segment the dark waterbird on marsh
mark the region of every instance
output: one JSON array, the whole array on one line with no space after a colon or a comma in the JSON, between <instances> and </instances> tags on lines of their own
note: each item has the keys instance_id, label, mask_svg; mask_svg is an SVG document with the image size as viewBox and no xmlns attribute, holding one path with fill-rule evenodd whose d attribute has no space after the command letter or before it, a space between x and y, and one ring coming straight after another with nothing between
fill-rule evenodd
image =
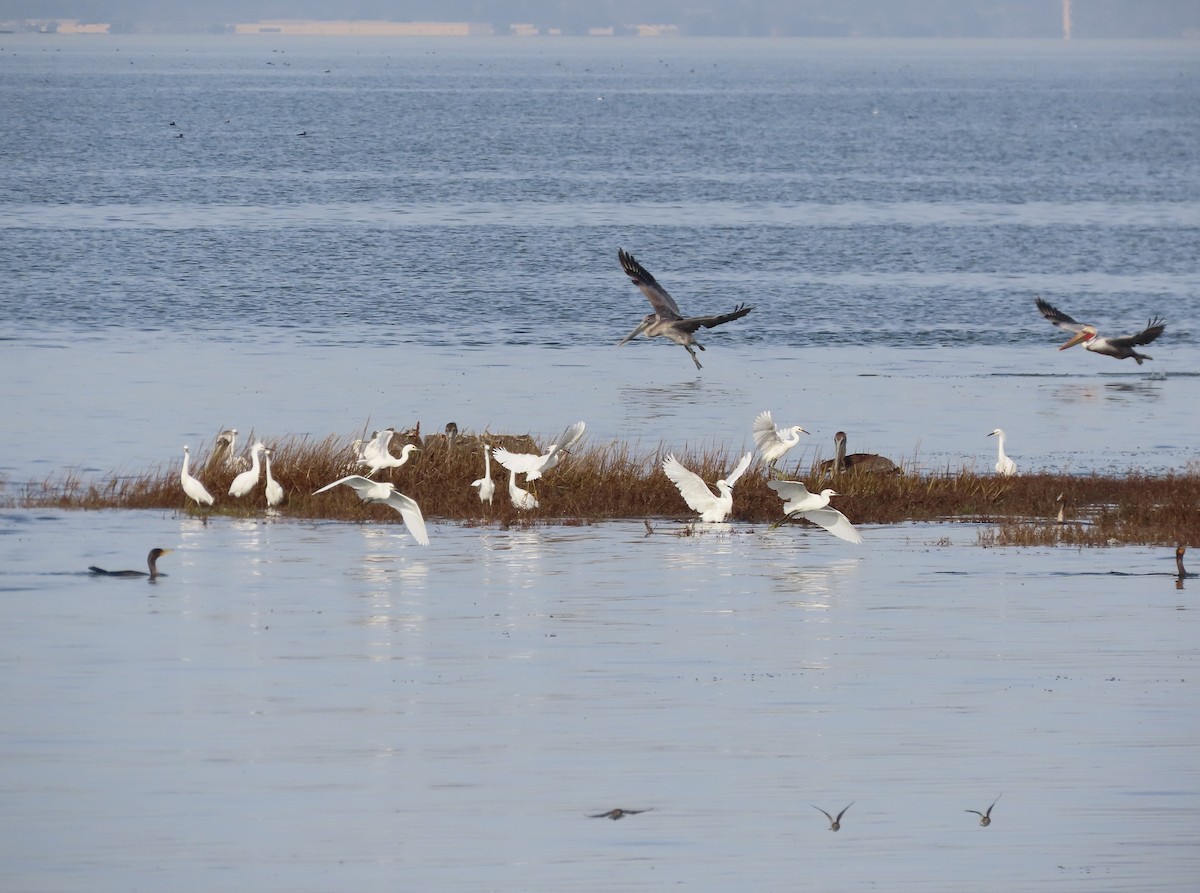
<instances>
[{"instance_id":1,"label":"dark waterbird on marsh","mask_svg":"<svg viewBox=\"0 0 1200 893\"><path fill-rule=\"evenodd\" d=\"M594 818L607 818L614 821L618 820L628 815L634 815L650 811L650 808L642 809L629 809L616 808L599 814L590 814L589 817Z\"/></svg>"},{"instance_id":2,"label":"dark waterbird on marsh","mask_svg":"<svg viewBox=\"0 0 1200 893\"><path fill-rule=\"evenodd\" d=\"M1138 365L1153 357L1136 352L1135 347L1147 345L1159 337L1165 329L1165 323L1158 317L1149 320L1147 328L1138 333L1114 337L1100 337L1095 326L1081 323L1054 307L1040 297L1036 297L1036 305L1043 316L1054 325L1064 330L1074 333L1073 337L1058 349L1065 350L1082 342L1086 350L1119 359L1134 358Z\"/></svg>"},{"instance_id":3,"label":"dark waterbird on marsh","mask_svg":"<svg viewBox=\"0 0 1200 893\"><path fill-rule=\"evenodd\" d=\"M835 458L821 463L820 468L824 473L841 474L848 471L877 474L898 474L902 471L894 462L878 454L860 453L846 454L847 436L844 431L839 431L834 435L835 447Z\"/></svg>"},{"instance_id":4,"label":"dark waterbird on marsh","mask_svg":"<svg viewBox=\"0 0 1200 893\"><path fill-rule=\"evenodd\" d=\"M830 822L830 830L835 832L840 830L842 817L849 808L856 802L852 800L852 803L847 805L835 818L827 812L819 807L813 805L813 807L824 814Z\"/></svg>"},{"instance_id":5,"label":"dark waterbird on marsh","mask_svg":"<svg viewBox=\"0 0 1200 893\"><path fill-rule=\"evenodd\" d=\"M991 824L990 813L1002 795L1001 793L987 809L986 812L982 812L975 810L964 810L967 812L980 816L979 825L986 827Z\"/></svg>"},{"instance_id":6,"label":"dark waterbird on marsh","mask_svg":"<svg viewBox=\"0 0 1200 893\"><path fill-rule=\"evenodd\" d=\"M753 308L740 303L731 313L711 316L685 318L671 295L657 283L653 276L640 265L633 256L619 249L618 256L624 271L648 299L655 312L647 315L635 330L618 342L616 346L621 346L644 332L650 338L661 336L684 347L692 358L698 370L702 367L693 348L706 349L693 337L698 328L711 328L741 318L750 312Z\"/></svg>"},{"instance_id":7,"label":"dark waterbird on marsh","mask_svg":"<svg viewBox=\"0 0 1200 893\"><path fill-rule=\"evenodd\" d=\"M163 555L170 553L171 549L155 548L148 553L147 561L149 573L137 570L127 570L111 571L95 566L89 566L88 570L94 575L127 578L133 578L148 577L151 581L166 574L160 574L157 569L157 559Z\"/></svg>"}]
</instances>

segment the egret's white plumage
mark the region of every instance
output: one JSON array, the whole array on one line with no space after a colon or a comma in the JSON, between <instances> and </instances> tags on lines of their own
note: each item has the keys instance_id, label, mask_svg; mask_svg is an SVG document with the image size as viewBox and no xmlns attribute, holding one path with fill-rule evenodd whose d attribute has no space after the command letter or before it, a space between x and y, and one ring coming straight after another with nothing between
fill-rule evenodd
<instances>
[{"instance_id":1,"label":"egret's white plumage","mask_svg":"<svg viewBox=\"0 0 1200 893\"><path fill-rule=\"evenodd\" d=\"M199 504L210 505L214 504L214 498L207 490L198 479L189 474L189 464L190 456L189 449L186 444L183 448L184 453L181 474L181 483L185 494Z\"/></svg>"},{"instance_id":2,"label":"egret's white plumage","mask_svg":"<svg viewBox=\"0 0 1200 893\"><path fill-rule=\"evenodd\" d=\"M774 469L776 463L785 453L799 442L799 435L809 433L800 426L777 428L774 424L770 410L760 413L755 419L753 426L753 434L757 448L770 468Z\"/></svg>"},{"instance_id":3,"label":"egret's white plumage","mask_svg":"<svg viewBox=\"0 0 1200 893\"><path fill-rule=\"evenodd\" d=\"M528 491L518 486L516 482L516 476L517 472L513 469L509 469L509 492L513 505L520 510L536 509L539 505L538 500Z\"/></svg>"},{"instance_id":4,"label":"egret's white plumage","mask_svg":"<svg viewBox=\"0 0 1200 893\"><path fill-rule=\"evenodd\" d=\"M251 492L258 482L261 472L261 468L259 455L266 448L262 442L256 442L251 449L251 465L250 469L237 475L233 480L228 494L235 497L241 497Z\"/></svg>"},{"instance_id":5,"label":"egret's white plumage","mask_svg":"<svg viewBox=\"0 0 1200 893\"><path fill-rule=\"evenodd\" d=\"M556 442L551 444L546 453L540 455L527 453L513 453L503 447L494 448L493 455L497 462L511 471L524 474L527 482L539 479L543 474L557 466L561 461L566 452L574 446L584 434L586 425L582 420L568 427L560 436Z\"/></svg>"},{"instance_id":6,"label":"egret's white plumage","mask_svg":"<svg viewBox=\"0 0 1200 893\"><path fill-rule=\"evenodd\" d=\"M783 511L786 519L797 515L820 526L837 537L853 543L862 543L863 539L845 515L829 505L831 497L838 496L837 492L829 488L824 489L818 494L811 493L802 481L791 481L774 480L768 482L768 486L784 501Z\"/></svg>"},{"instance_id":7,"label":"egret's white plumage","mask_svg":"<svg viewBox=\"0 0 1200 893\"><path fill-rule=\"evenodd\" d=\"M267 503L269 507L274 507L281 503L285 497L285 493L281 485L272 477L271 460L271 456L273 451L268 449L263 452L265 464L265 494Z\"/></svg>"},{"instance_id":8,"label":"egret's white plumage","mask_svg":"<svg viewBox=\"0 0 1200 893\"><path fill-rule=\"evenodd\" d=\"M423 516L418 504L411 498L396 491L394 484L387 482L378 482L360 475L350 475L335 481L315 491L314 495L327 491L336 486L344 484L354 489L361 500L367 503L380 503L388 505L400 514L404 524L417 543L424 546L430 544Z\"/></svg>"},{"instance_id":9,"label":"egret's white plumage","mask_svg":"<svg viewBox=\"0 0 1200 893\"><path fill-rule=\"evenodd\" d=\"M491 476L490 466L491 450L485 443L483 452L485 460L485 475L479 479L472 481L470 487L478 487L478 494L480 501L490 504L492 503L495 491L495 484Z\"/></svg>"},{"instance_id":10,"label":"egret's white plumage","mask_svg":"<svg viewBox=\"0 0 1200 893\"><path fill-rule=\"evenodd\" d=\"M688 506L701 515L701 520L715 523L724 521L732 511L733 497L733 487L749 466L753 453L747 452L730 474L715 483L718 494L714 495L702 478L682 465L671 453L662 462L663 471L679 490Z\"/></svg>"},{"instance_id":11,"label":"egret's white plumage","mask_svg":"<svg viewBox=\"0 0 1200 893\"><path fill-rule=\"evenodd\" d=\"M420 449L413 444L406 444L402 449L400 457L396 457L391 454L389 448L390 442L395 433L395 429L390 427L376 433L371 441L362 446L358 458L358 464L369 466L368 476L384 468L395 468L403 466L409 459L411 453Z\"/></svg>"},{"instance_id":12,"label":"egret's white plumage","mask_svg":"<svg viewBox=\"0 0 1200 893\"><path fill-rule=\"evenodd\" d=\"M987 436L997 436L998 440L998 460L995 466L996 473L1005 476L1012 476L1018 473L1016 464L1012 458L1006 455L1005 450L1005 446L1006 434L1002 429L996 428Z\"/></svg>"}]
</instances>

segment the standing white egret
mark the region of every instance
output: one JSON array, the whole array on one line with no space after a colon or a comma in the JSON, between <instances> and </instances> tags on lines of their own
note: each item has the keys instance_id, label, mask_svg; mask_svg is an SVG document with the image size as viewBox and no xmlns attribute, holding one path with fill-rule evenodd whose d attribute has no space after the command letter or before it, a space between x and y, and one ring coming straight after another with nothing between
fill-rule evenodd
<instances>
[{"instance_id":1,"label":"standing white egret","mask_svg":"<svg viewBox=\"0 0 1200 893\"><path fill-rule=\"evenodd\" d=\"M495 460L504 467L516 472L525 474L527 483L539 479L546 472L554 468L561 462L563 457L583 435L587 425L581 420L568 427L556 441L550 445L546 453L540 455L527 453L513 453L503 447L498 447L493 450Z\"/></svg>"},{"instance_id":2,"label":"standing white egret","mask_svg":"<svg viewBox=\"0 0 1200 893\"><path fill-rule=\"evenodd\" d=\"M189 449L186 444L183 448L184 453L181 474L181 482L184 493L198 504L210 505L214 504L214 498L207 490L198 479L189 474L189 466L190 456Z\"/></svg>"},{"instance_id":3,"label":"standing white egret","mask_svg":"<svg viewBox=\"0 0 1200 893\"><path fill-rule=\"evenodd\" d=\"M480 501L490 504L492 503L495 490L495 484L492 479L490 469L491 449L485 443L483 451L485 462L485 471L484 476L471 482L470 487L478 487L478 494Z\"/></svg>"},{"instance_id":4,"label":"standing white egret","mask_svg":"<svg viewBox=\"0 0 1200 893\"><path fill-rule=\"evenodd\" d=\"M315 491L314 495L327 491L339 485L344 484L354 489L361 500L366 503L380 503L388 505L399 513L405 526L418 544L425 546L430 544L423 516L418 504L411 498L396 491L394 484L387 482L378 482L359 475L350 475L335 481Z\"/></svg>"},{"instance_id":5,"label":"standing white egret","mask_svg":"<svg viewBox=\"0 0 1200 893\"><path fill-rule=\"evenodd\" d=\"M1147 345L1159 337L1165 329L1165 323L1158 317L1149 320L1147 328L1138 333L1114 337L1100 337L1095 326L1082 324L1038 297L1035 302L1042 316L1056 326L1075 335L1058 349L1065 350L1082 342L1086 350L1119 359L1134 358L1138 365L1153 357L1136 352L1135 347Z\"/></svg>"},{"instance_id":6,"label":"standing white egret","mask_svg":"<svg viewBox=\"0 0 1200 893\"><path fill-rule=\"evenodd\" d=\"M683 466L671 453L662 462L663 471L679 490L689 507L700 513L702 521L716 523L723 522L732 511L733 497L733 487L749 466L753 455L748 451L730 474L715 483L719 494L715 496L700 476Z\"/></svg>"},{"instance_id":7,"label":"standing white egret","mask_svg":"<svg viewBox=\"0 0 1200 893\"><path fill-rule=\"evenodd\" d=\"M271 457L273 450L268 449L263 452L265 463L265 494L267 503L269 507L274 507L281 503L285 497L285 493L281 485L272 477L271 461Z\"/></svg>"},{"instance_id":8,"label":"standing white egret","mask_svg":"<svg viewBox=\"0 0 1200 893\"><path fill-rule=\"evenodd\" d=\"M803 482L774 480L767 483L785 503L783 509L785 517L783 523L796 515L820 526L841 539L858 544L864 542L862 537L844 514L829 505L831 497L841 495L828 487L817 494L810 493Z\"/></svg>"},{"instance_id":9,"label":"standing white egret","mask_svg":"<svg viewBox=\"0 0 1200 893\"><path fill-rule=\"evenodd\" d=\"M412 452L421 449L411 444L406 444L402 449L400 457L396 457L391 454L389 448L390 442L395 433L395 429L390 427L377 433L371 441L363 446L357 463L369 466L368 476L384 468L396 468L406 464Z\"/></svg>"},{"instance_id":10,"label":"standing white egret","mask_svg":"<svg viewBox=\"0 0 1200 893\"><path fill-rule=\"evenodd\" d=\"M1005 476L1013 476L1018 473L1016 464L1013 459L1005 454L1005 441L1006 437L1005 433L1002 429L996 428L987 436L997 436L998 440L998 460L995 466L996 473Z\"/></svg>"},{"instance_id":11,"label":"standing white egret","mask_svg":"<svg viewBox=\"0 0 1200 893\"><path fill-rule=\"evenodd\" d=\"M259 455L266 448L262 442L256 442L251 449L251 468L247 471L240 473L233 479L228 494L235 497L241 497L250 493L257 484L260 476L261 470Z\"/></svg>"},{"instance_id":12,"label":"standing white egret","mask_svg":"<svg viewBox=\"0 0 1200 893\"><path fill-rule=\"evenodd\" d=\"M675 300L631 255L619 248L618 257L622 267L633 283L646 296L655 312L646 315L637 328L616 344L620 347L644 332L650 338L661 336L684 347L692 358L698 370L702 368L693 347L704 350L704 346L695 340L694 334L700 327L711 328L741 318L754 308L739 304L732 312L713 316L684 318Z\"/></svg>"},{"instance_id":13,"label":"standing white egret","mask_svg":"<svg viewBox=\"0 0 1200 893\"><path fill-rule=\"evenodd\" d=\"M753 434L756 445L773 473L777 462L789 450L799 442L799 435L809 433L799 425L776 429L770 410L760 413L755 419L753 426Z\"/></svg>"},{"instance_id":14,"label":"standing white egret","mask_svg":"<svg viewBox=\"0 0 1200 893\"><path fill-rule=\"evenodd\" d=\"M538 508L539 504L538 500L528 491L517 486L516 479L516 471L509 468L509 494L514 507L520 510L528 510Z\"/></svg>"}]
</instances>

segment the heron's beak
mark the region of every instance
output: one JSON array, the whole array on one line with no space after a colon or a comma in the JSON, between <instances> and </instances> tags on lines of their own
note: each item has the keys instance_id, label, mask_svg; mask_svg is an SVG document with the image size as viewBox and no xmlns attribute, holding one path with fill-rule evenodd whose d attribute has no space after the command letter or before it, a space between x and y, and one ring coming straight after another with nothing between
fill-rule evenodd
<instances>
[{"instance_id":1,"label":"heron's beak","mask_svg":"<svg viewBox=\"0 0 1200 893\"><path fill-rule=\"evenodd\" d=\"M621 346L628 342L639 335L647 328L651 321L652 320L643 320L630 334L618 342L616 346Z\"/></svg>"},{"instance_id":2,"label":"heron's beak","mask_svg":"<svg viewBox=\"0 0 1200 893\"><path fill-rule=\"evenodd\" d=\"M1092 334L1086 331L1081 331L1074 336L1067 342L1060 347L1059 350L1065 350L1080 343L1088 341Z\"/></svg>"}]
</instances>

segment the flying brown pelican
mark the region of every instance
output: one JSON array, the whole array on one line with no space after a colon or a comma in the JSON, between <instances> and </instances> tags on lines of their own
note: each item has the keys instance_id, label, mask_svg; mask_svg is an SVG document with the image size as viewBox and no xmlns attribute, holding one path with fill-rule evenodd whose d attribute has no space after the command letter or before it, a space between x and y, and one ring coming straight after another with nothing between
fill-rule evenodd
<instances>
[{"instance_id":1,"label":"flying brown pelican","mask_svg":"<svg viewBox=\"0 0 1200 893\"><path fill-rule=\"evenodd\" d=\"M733 487L749 466L753 453L747 452L732 472L725 478L717 480L716 485L719 495L714 495L702 478L682 465L673 454L666 457L662 463L664 473L676 485L688 506L699 513L703 522L722 523L732 511Z\"/></svg>"},{"instance_id":2,"label":"flying brown pelican","mask_svg":"<svg viewBox=\"0 0 1200 893\"><path fill-rule=\"evenodd\" d=\"M756 445L773 473L777 462L789 450L799 442L799 435L809 433L799 425L782 428L775 428L771 412L767 410L760 413L755 419L752 430Z\"/></svg>"},{"instance_id":3,"label":"flying brown pelican","mask_svg":"<svg viewBox=\"0 0 1200 893\"><path fill-rule=\"evenodd\" d=\"M1082 342L1086 350L1098 353L1118 359L1134 358L1138 365L1153 357L1136 352L1135 347L1147 345L1159 337L1165 329L1165 323L1158 317L1149 320L1147 328L1139 333L1110 338L1099 336L1094 326L1080 323L1038 297L1035 304L1045 318L1059 328L1074 333L1073 337L1058 349L1065 350Z\"/></svg>"},{"instance_id":4,"label":"flying brown pelican","mask_svg":"<svg viewBox=\"0 0 1200 893\"><path fill-rule=\"evenodd\" d=\"M860 453L846 454L847 434L843 431L839 431L834 435L835 447L835 459L826 460L819 465L824 473L840 474L848 471L878 474L898 474L902 471L894 462L878 454Z\"/></svg>"},{"instance_id":5,"label":"flying brown pelican","mask_svg":"<svg viewBox=\"0 0 1200 893\"><path fill-rule=\"evenodd\" d=\"M741 318L754 309L741 303L730 313L713 316L685 318L671 295L629 254L619 248L618 256L623 268L632 281L648 299L655 312L647 315L635 330L618 342L617 346L623 345L644 332L650 338L661 336L684 347L691 356L697 369L702 368L693 347L704 350L704 346L695 340L694 333L700 328L711 328Z\"/></svg>"},{"instance_id":6,"label":"flying brown pelican","mask_svg":"<svg viewBox=\"0 0 1200 893\"><path fill-rule=\"evenodd\" d=\"M813 805L813 807L824 814L830 821L830 830L835 832L841 829L841 819L844 814L854 803L854 801L837 814L836 819L827 812L819 807Z\"/></svg>"},{"instance_id":7,"label":"flying brown pelican","mask_svg":"<svg viewBox=\"0 0 1200 893\"><path fill-rule=\"evenodd\" d=\"M767 484L785 503L783 510L786 517L776 527L797 515L820 526L837 537L853 543L860 544L864 541L862 537L843 513L829 506L831 497L840 495L829 487L816 494L809 492L803 482L772 480Z\"/></svg>"},{"instance_id":8,"label":"flying brown pelican","mask_svg":"<svg viewBox=\"0 0 1200 893\"><path fill-rule=\"evenodd\" d=\"M1014 476L1018 473L1015 461L1010 457L1006 455L1004 448L1006 436L1005 432L1001 429L997 428L990 432L988 436L997 436L998 440L998 458L995 469L998 474L1005 476Z\"/></svg>"},{"instance_id":9,"label":"flying brown pelican","mask_svg":"<svg viewBox=\"0 0 1200 893\"><path fill-rule=\"evenodd\" d=\"M1000 794L987 809L986 812L982 812L975 810L964 810L967 812L980 816L979 825L986 827L991 824L990 814L993 808L1003 794Z\"/></svg>"},{"instance_id":10,"label":"flying brown pelican","mask_svg":"<svg viewBox=\"0 0 1200 893\"><path fill-rule=\"evenodd\" d=\"M588 817L597 818L607 818L616 821L628 815L634 815L650 811L652 809L628 809L617 808L598 814L592 814Z\"/></svg>"},{"instance_id":11,"label":"flying brown pelican","mask_svg":"<svg viewBox=\"0 0 1200 893\"><path fill-rule=\"evenodd\" d=\"M149 551L147 559L149 573L136 570L109 571L96 566L89 566L88 570L94 575L98 575L127 578L148 577L152 582L159 576L166 576L157 571L156 563L158 558L173 551L169 549L155 548Z\"/></svg>"},{"instance_id":12,"label":"flying brown pelican","mask_svg":"<svg viewBox=\"0 0 1200 893\"><path fill-rule=\"evenodd\" d=\"M423 516L417 503L408 496L395 491L394 483L386 482L378 482L360 475L350 475L337 480L315 491L314 495L325 492L338 485L345 484L353 488L362 502L370 503L382 503L388 505L399 513L405 526L418 544L428 547L429 541Z\"/></svg>"},{"instance_id":13,"label":"flying brown pelican","mask_svg":"<svg viewBox=\"0 0 1200 893\"><path fill-rule=\"evenodd\" d=\"M189 464L190 458L189 449L186 444L183 448L184 455L181 473L181 484L185 494L199 504L210 505L214 504L214 498L207 490L200 481L189 473Z\"/></svg>"}]
</instances>

